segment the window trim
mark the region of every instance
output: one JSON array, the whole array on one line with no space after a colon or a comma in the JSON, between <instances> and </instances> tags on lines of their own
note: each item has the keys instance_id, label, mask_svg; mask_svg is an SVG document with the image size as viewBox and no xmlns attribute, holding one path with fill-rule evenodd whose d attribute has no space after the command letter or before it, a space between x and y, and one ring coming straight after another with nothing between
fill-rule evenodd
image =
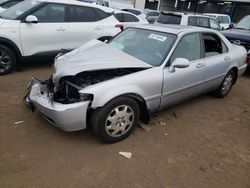
<instances>
[{"instance_id":1,"label":"window trim","mask_svg":"<svg viewBox=\"0 0 250 188\"><path fill-rule=\"evenodd\" d=\"M210 32L201 32L201 40L202 38L201 42L203 43L203 55L202 59L212 58L215 57L223 55L229 53L229 49L225 42L223 40L218 34ZM219 54L207 57L205 57L205 45L203 36L204 34L208 34L215 35L219 38L220 38L220 39L222 43L223 45L224 43L224 47L225 46L227 51L224 53Z\"/></svg>"}]
</instances>

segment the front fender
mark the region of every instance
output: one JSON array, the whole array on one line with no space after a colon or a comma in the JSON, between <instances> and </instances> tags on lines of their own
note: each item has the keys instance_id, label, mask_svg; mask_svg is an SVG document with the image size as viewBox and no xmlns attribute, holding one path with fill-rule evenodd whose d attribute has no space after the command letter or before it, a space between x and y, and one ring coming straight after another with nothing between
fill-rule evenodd
<instances>
[{"instance_id":1,"label":"front fender","mask_svg":"<svg viewBox=\"0 0 250 188\"><path fill-rule=\"evenodd\" d=\"M95 109L96 108L104 106L107 103L113 99L119 96L127 94L133 94L138 95L145 99L145 95L143 91L139 87L131 85L126 85L128 86L120 86L110 89L108 89L104 92L95 92L91 107Z\"/></svg>"}]
</instances>

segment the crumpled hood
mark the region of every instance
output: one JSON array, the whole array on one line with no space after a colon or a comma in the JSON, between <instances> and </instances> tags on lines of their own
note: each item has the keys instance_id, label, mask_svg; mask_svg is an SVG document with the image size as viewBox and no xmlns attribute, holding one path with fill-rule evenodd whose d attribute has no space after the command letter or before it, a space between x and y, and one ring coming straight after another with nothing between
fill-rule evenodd
<instances>
[{"instance_id":1,"label":"crumpled hood","mask_svg":"<svg viewBox=\"0 0 250 188\"><path fill-rule=\"evenodd\" d=\"M81 72L88 71L105 69L124 68L148 68L152 66L119 50L118 50L103 42L96 40L92 40L87 43L76 49L64 55L59 57L55 60L53 80L57 83L61 77L66 76L75 75Z\"/></svg>"},{"instance_id":2,"label":"crumpled hood","mask_svg":"<svg viewBox=\"0 0 250 188\"><path fill-rule=\"evenodd\" d=\"M222 31L222 34L229 39L235 39L247 41L250 41L250 31L248 30L246 30L234 28L232 29Z\"/></svg>"}]
</instances>

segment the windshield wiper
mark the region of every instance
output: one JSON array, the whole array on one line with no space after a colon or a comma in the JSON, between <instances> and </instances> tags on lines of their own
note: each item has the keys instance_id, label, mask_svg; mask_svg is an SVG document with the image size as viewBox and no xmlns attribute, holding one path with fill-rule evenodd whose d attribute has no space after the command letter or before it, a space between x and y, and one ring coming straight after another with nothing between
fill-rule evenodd
<instances>
[{"instance_id":1,"label":"windshield wiper","mask_svg":"<svg viewBox=\"0 0 250 188\"><path fill-rule=\"evenodd\" d=\"M245 30L249 30L246 28L235 27L235 29Z\"/></svg>"}]
</instances>

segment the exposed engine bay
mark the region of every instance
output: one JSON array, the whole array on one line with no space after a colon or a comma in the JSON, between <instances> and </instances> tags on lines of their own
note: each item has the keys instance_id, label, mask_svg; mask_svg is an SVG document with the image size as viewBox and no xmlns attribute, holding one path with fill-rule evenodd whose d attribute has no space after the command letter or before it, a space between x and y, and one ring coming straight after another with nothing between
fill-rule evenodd
<instances>
[{"instance_id":1,"label":"exposed engine bay","mask_svg":"<svg viewBox=\"0 0 250 188\"><path fill-rule=\"evenodd\" d=\"M93 98L92 94L84 95L80 96L82 95L78 92L82 89L88 86L96 84L105 81L130 74L134 73L142 70L146 68L121 68L117 69L113 69L84 72L78 74L74 76L70 76L62 77L59 82L59 83L55 93L54 90L54 85L51 78L47 82L47 88L49 93L52 94L52 99L53 101L61 103L66 104L83 101L86 100L92 100Z\"/></svg>"}]
</instances>

